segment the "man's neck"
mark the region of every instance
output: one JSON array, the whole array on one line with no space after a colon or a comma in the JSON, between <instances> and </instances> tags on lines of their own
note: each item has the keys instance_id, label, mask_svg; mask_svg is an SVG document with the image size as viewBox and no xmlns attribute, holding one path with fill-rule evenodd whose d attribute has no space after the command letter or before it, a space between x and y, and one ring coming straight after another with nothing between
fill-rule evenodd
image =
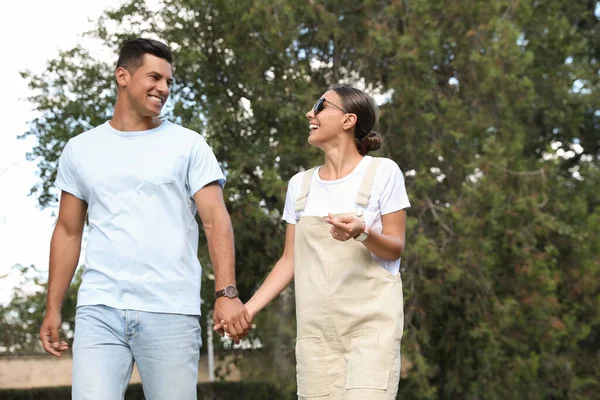
<instances>
[{"instance_id":1,"label":"man's neck","mask_svg":"<svg viewBox=\"0 0 600 400\"><path fill-rule=\"evenodd\" d=\"M153 129L161 125L162 121L157 117L147 117L141 116L133 110L129 108L124 110L117 100L115 106L115 110L113 116L109 122L114 129L124 132L138 132Z\"/></svg>"}]
</instances>

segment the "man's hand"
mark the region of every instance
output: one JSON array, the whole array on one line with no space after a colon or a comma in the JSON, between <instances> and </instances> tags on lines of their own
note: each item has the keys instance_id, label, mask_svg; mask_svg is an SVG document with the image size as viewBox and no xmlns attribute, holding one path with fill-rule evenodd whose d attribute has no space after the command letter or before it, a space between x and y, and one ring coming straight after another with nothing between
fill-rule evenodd
<instances>
[{"instance_id":1,"label":"man's hand","mask_svg":"<svg viewBox=\"0 0 600 400\"><path fill-rule=\"evenodd\" d=\"M231 337L231 333L230 330L228 326L224 320L220 320L222 321L217 322L216 321L213 329L221 336L223 336L226 334ZM250 319L253 320L257 312L253 307L250 301L244 304L244 305L246 309L250 316Z\"/></svg>"},{"instance_id":2,"label":"man's hand","mask_svg":"<svg viewBox=\"0 0 600 400\"><path fill-rule=\"evenodd\" d=\"M60 342L59 331L62 321L61 316L59 312L47 312L41 327L39 336L45 351L50 354L61 358L63 352L65 352L69 347L67 343L61 340Z\"/></svg>"},{"instance_id":3,"label":"man's hand","mask_svg":"<svg viewBox=\"0 0 600 400\"><path fill-rule=\"evenodd\" d=\"M86 202L67 192L62 191L59 208L59 213L50 244L50 259L48 283L46 306L46 314L40 329L39 337L45 351L52 355L59 357L70 347L65 341L60 342L59 332L62 321L60 311L60 307L70 284L77 266L80 255L82 236L88 206Z\"/></svg>"},{"instance_id":4,"label":"man's hand","mask_svg":"<svg viewBox=\"0 0 600 400\"><path fill-rule=\"evenodd\" d=\"M231 337L234 343L238 344L247 335L251 328L252 319L239 298L230 299L226 297L221 297L216 299L213 314L214 329L222 335L225 327L227 327L227 332Z\"/></svg>"}]
</instances>

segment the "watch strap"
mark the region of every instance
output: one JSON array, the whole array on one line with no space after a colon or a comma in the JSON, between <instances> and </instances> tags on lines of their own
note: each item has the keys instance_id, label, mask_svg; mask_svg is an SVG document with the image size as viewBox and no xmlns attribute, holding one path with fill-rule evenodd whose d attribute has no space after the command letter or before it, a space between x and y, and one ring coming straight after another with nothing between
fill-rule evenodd
<instances>
[{"instance_id":1,"label":"watch strap","mask_svg":"<svg viewBox=\"0 0 600 400\"><path fill-rule=\"evenodd\" d=\"M221 290L215 292L215 299L222 297L226 297L232 299L238 297L238 292L236 287L230 285Z\"/></svg>"},{"instance_id":2,"label":"watch strap","mask_svg":"<svg viewBox=\"0 0 600 400\"><path fill-rule=\"evenodd\" d=\"M368 238L369 234L366 222L363 221L364 225L364 231L354 237L354 240L361 242L365 241Z\"/></svg>"}]
</instances>

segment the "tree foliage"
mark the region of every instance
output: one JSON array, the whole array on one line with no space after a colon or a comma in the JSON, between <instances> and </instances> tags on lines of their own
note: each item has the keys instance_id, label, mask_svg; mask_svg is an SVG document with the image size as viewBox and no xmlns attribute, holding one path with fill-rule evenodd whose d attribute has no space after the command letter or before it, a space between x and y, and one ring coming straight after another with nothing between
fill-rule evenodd
<instances>
[{"instance_id":1,"label":"tree foliage","mask_svg":"<svg viewBox=\"0 0 600 400\"><path fill-rule=\"evenodd\" d=\"M45 314L47 281L39 277L39 273L33 265L27 266L17 265L13 267L19 270L23 278L21 286L15 289L8 304L0 305L0 352L26 353L43 351L39 338L39 330ZM61 328L61 337L71 345L73 338L77 291L81 281L81 268L76 274L64 300L62 309L63 321Z\"/></svg>"}]
</instances>

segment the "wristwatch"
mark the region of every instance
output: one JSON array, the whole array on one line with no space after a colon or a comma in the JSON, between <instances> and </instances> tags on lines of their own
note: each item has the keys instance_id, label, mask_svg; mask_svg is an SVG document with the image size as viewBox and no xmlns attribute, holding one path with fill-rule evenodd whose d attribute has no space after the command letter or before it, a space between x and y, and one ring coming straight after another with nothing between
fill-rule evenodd
<instances>
[{"instance_id":1,"label":"wristwatch","mask_svg":"<svg viewBox=\"0 0 600 400\"><path fill-rule=\"evenodd\" d=\"M363 232L354 237L354 241L355 240L359 242L363 242L367 239L369 235L367 227L365 222L365 227Z\"/></svg>"},{"instance_id":2,"label":"wristwatch","mask_svg":"<svg viewBox=\"0 0 600 400\"><path fill-rule=\"evenodd\" d=\"M232 299L238 297L238 291L236 287L234 286L228 286L223 289L215 292L215 299L219 298L220 297L226 297L230 299Z\"/></svg>"}]
</instances>

